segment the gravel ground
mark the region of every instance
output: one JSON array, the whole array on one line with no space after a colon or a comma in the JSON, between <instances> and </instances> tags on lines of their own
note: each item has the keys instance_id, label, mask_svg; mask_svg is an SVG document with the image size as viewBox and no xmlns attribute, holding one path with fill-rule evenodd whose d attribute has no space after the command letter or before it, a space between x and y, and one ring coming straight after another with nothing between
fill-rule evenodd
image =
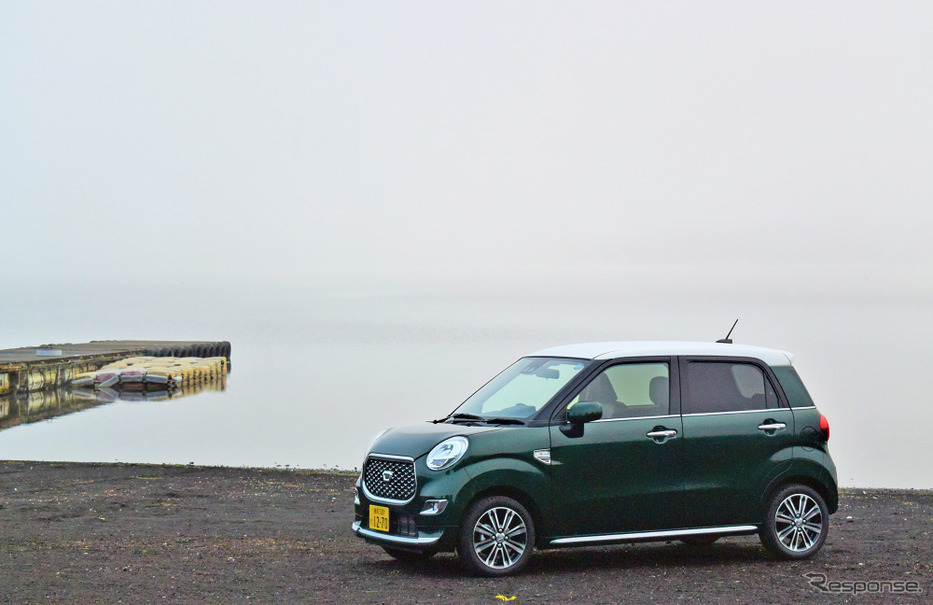
<instances>
[{"instance_id":1,"label":"gravel ground","mask_svg":"<svg viewBox=\"0 0 933 605\"><path fill-rule=\"evenodd\" d=\"M823 550L807 562L786 562L769 559L755 537L726 538L709 547L690 547L674 542L538 552L520 576L496 580L473 577L464 572L453 555L439 555L426 562L401 564L351 534L354 474L257 469L19 462L0 462L0 601L12 603L63 602L220 602L397 603L432 602L540 603L695 602L780 603L819 601L863 603L930 603L933 595L933 491L844 490ZM804 574L823 574L823 588L847 588L850 592L821 592ZM919 589L922 593L892 593L890 588ZM865 591L881 588L887 591L876 595Z\"/></svg>"}]
</instances>

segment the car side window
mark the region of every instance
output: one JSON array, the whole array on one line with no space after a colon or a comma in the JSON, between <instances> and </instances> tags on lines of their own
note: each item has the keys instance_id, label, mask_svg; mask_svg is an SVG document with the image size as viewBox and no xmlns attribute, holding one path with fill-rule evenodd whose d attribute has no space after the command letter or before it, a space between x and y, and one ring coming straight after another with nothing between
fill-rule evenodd
<instances>
[{"instance_id":1,"label":"car side window","mask_svg":"<svg viewBox=\"0 0 933 605\"><path fill-rule=\"evenodd\" d=\"M683 414L760 410L780 407L779 401L769 379L757 365L747 363L691 361L686 364L683 388L682 410Z\"/></svg>"},{"instance_id":2,"label":"car side window","mask_svg":"<svg viewBox=\"0 0 933 605\"><path fill-rule=\"evenodd\" d=\"M641 417L665 415L669 413L670 390L669 367L667 363L629 363L611 366L600 373L584 386L568 407L580 401L595 402L602 404L604 419Z\"/></svg>"}]
</instances>

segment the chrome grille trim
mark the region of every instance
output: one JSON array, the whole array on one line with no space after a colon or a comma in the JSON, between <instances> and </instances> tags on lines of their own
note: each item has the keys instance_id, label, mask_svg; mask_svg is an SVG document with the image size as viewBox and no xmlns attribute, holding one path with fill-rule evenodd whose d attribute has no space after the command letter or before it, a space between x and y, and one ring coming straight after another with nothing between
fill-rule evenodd
<instances>
[{"instance_id":1,"label":"chrome grille trim","mask_svg":"<svg viewBox=\"0 0 933 605\"><path fill-rule=\"evenodd\" d=\"M367 457L363 470L362 490L368 499L377 502L398 505L403 505L412 501L417 493L417 479L414 466L414 459L410 457L378 454L371 454ZM383 470L392 470L396 475L387 485L382 479Z\"/></svg>"}]
</instances>

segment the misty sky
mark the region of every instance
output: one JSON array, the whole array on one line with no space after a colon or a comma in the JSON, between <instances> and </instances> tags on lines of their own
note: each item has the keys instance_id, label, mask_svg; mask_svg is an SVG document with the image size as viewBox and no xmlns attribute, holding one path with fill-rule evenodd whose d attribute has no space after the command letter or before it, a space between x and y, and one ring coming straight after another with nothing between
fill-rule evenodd
<instances>
[{"instance_id":1,"label":"misty sky","mask_svg":"<svg viewBox=\"0 0 933 605\"><path fill-rule=\"evenodd\" d=\"M4 435L6 457L163 462L173 460L231 464L356 464L370 436L392 422L436 418L515 357L540 348L579 340L720 338L738 316L737 341L791 350L821 410L831 418L842 485L931 486L933 466L904 462L929 460L928 366L933 317L933 2L232 2L0 1L0 347L113 338L202 338L232 340L237 367L219 417L207 396L174 408L101 406L114 423L83 413ZM349 382L361 414L332 420L343 453L306 447L306 429ZM374 380L359 380L356 361L382 354ZM278 412L245 417L258 404ZM280 376L313 376L298 387ZM248 440L262 454L239 451ZM158 427L139 435L125 427Z\"/></svg>"},{"instance_id":2,"label":"misty sky","mask_svg":"<svg viewBox=\"0 0 933 605\"><path fill-rule=\"evenodd\" d=\"M562 2L4 2L0 3L0 236L7 277L53 280L94 273L96 280L175 282L204 275L292 280L341 271L454 270L473 271L604 265L692 265L709 271L722 264L826 266L872 264L880 276L891 266L930 286L933 146L933 5L926 2Z\"/></svg>"}]
</instances>

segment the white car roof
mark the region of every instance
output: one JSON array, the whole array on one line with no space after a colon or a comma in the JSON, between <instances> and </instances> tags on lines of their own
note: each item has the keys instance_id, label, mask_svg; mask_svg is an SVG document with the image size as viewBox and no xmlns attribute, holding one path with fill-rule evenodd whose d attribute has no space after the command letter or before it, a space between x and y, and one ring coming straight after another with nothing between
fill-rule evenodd
<instances>
[{"instance_id":1,"label":"white car roof","mask_svg":"<svg viewBox=\"0 0 933 605\"><path fill-rule=\"evenodd\" d=\"M791 365L794 356L790 352L748 345L716 343L663 341L622 341L620 342L599 342L564 345L545 349L534 353L528 356L564 357L600 360L630 357L655 356L672 356L676 355L695 356L745 357L758 359L771 366L784 366Z\"/></svg>"}]
</instances>

